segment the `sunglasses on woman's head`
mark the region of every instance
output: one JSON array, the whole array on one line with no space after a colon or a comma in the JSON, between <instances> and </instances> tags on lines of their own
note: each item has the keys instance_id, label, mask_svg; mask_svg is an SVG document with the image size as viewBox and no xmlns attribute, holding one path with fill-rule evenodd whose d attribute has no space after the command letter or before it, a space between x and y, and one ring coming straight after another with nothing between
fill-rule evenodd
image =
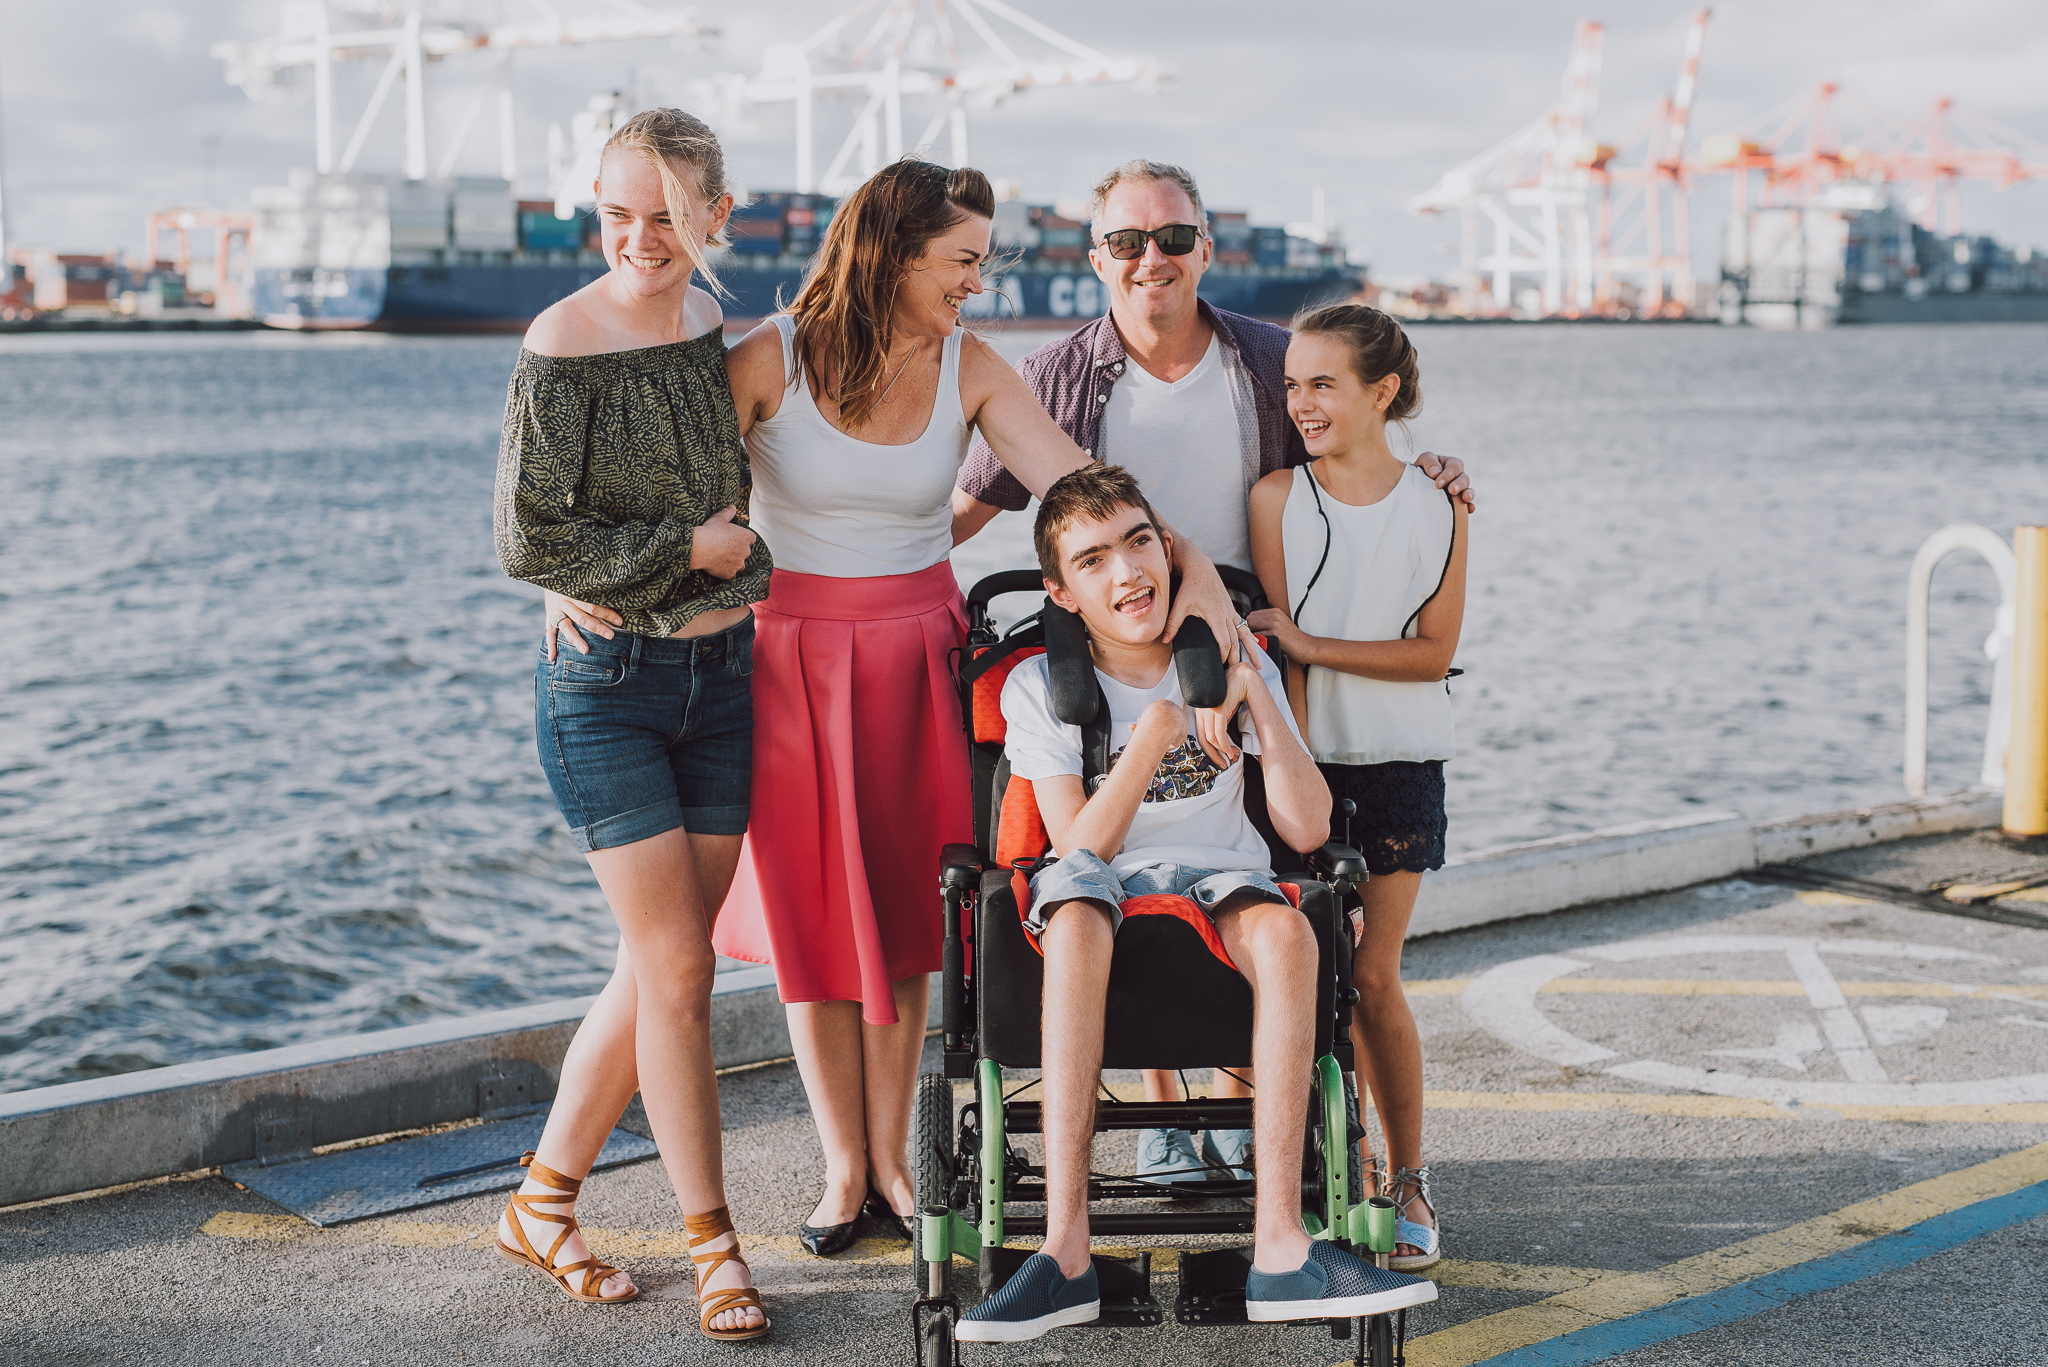
<instances>
[{"instance_id":1,"label":"sunglasses on woman's head","mask_svg":"<svg viewBox=\"0 0 2048 1367\"><path fill-rule=\"evenodd\" d=\"M1169 256L1185 255L1192 251L1202 234L1198 226L1187 224L1170 224L1154 230L1122 229L1106 233L1101 240L1112 258L1120 260L1137 259L1143 255L1148 241L1156 242L1161 252Z\"/></svg>"}]
</instances>

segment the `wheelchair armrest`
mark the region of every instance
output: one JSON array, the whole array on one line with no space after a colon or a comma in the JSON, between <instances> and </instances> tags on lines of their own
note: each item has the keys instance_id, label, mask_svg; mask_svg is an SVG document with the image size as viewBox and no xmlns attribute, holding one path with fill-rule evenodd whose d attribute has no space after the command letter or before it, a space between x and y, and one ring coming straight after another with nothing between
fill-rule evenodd
<instances>
[{"instance_id":1,"label":"wheelchair armrest","mask_svg":"<svg viewBox=\"0 0 2048 1367\"><path fill-rule=\"evenodd\" d=\"M949 843L943 847L941 860L942 872L942 885L972 888L978 883L982 867L979 855L974 846L964 843Z\"/></svg>"},{"instance_id":2,"label":"wheelchair armrest","mask_svg":"<svg viewBox=\"0 0 2048 1367\"><path fill-rule=\"evenodd\" d=\"M1310 870L1326 881L1341 881L1362 882L1368 878L1368 871L1362 854L1352 847L1332 840L1307 856Z\"/></svg>"}]
</instances>

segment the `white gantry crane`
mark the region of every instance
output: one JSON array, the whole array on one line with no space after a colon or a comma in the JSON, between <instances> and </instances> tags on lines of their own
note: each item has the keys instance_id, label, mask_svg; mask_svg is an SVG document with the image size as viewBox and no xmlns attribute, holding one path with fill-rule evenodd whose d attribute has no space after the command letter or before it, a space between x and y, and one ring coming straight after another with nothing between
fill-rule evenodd
<instances>
[{"instance_id":1,"label":"white gantry crane","mask_svg":"<svg viewBox=\"0 0 2048 1367\"><path fill-rule=\"evenodd\" d=\"M1685 149L1709 10L1692 15L1677 85L1619 147L1599 142L1591 133L1602 60L1603 26L1587 20L1578 24L1557 105L1494 147L1446 172L1435 186L1409 203L1425 216L1456 211L1461 217L1461 293L1477 312L1481 281L1488 278L1492 313L1513 309L1516 277L1536 277L1539 315L1587 315L1628 307L1645 312L1660 312L1668 298L1687 305L1692 296L1692 273L1685 217ZM1616 289L1617 280L1635 280L1637 297L1625 305ZM1492 228L1492 251L1482 253L1479 235L1486 224ZM1667 194L1674 210L1669 229L1672 250L1665 249Z\"/></svg>"},{"instance_id":2,"label":"white gantry crane","mask_svg":"<svg viewBox=\"0 0 2048 1367\"><path fill-rule=\"evenodd\" d=\"M1059 32L1001 0L862 0L799 43L770 47L756 76L728 74L713 79L709 94L733 118L754 106L792 104L795 111L795 182L799 192L842 193L905 151L932 145L943 131L949 135L952 164L967 164L967 109L991 109L1009 97L1035 87L1127 83L1149 93L1167 73L1150 58L1114 58ZM818 169L816 127L819 101L838 98L859 101L851 128L821 175ZM914 139L905 139L905 99L936 101L929 121ZM1033 42L1051 54L1029 58L1017 50Z\"/></svg>"},{"instance_id":3,"label":"white gantry crane","mask_svg":"<svg viewBox=\"0 0 2048 1367\"><path fill-rule=\"evenodd\" d=\"M216 43L210 53L226 65L226 77L256 100L278 100L301 69L310 70L314 111L316 168L321 175L351 172L393 89L403 85L403 175L410 180L425 180L429 171L429 136L425 89L427 64L466 53L497 56L493 78L482 83L442 149L435 176L446 179L487 106L496 102L501 177L517 180L512 59L516 50L665 37L689 46L716 33L691 11L618 0L587 4L569 0L527 0L527 4L494 3L491 21L469 21L459 17L471 7L412 0L286 0L277 37ZM384 57L380 76L345 145L337 152L334 74L338 62Z\"/></svg>"}]
</instances>

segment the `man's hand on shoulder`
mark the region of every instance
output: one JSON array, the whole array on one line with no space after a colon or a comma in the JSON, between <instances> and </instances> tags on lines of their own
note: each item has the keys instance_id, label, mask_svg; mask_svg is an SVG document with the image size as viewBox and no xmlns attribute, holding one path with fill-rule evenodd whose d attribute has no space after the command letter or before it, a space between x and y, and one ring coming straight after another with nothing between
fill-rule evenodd
<instances>
[{"instance_id":1,"label":"man's hand on shoulder","mask_svg":"<svg viewBox=\"0 0 2048 1367\"><path fill-rule=\"evenodd\" d=\"M1433 452L1424 452L1413 462L1441 488L1465 503L1468 512L1476 512L1476 501L1470 488L1463 461L1457 458L1440 456Z\"/></svg>"}]
</instances>

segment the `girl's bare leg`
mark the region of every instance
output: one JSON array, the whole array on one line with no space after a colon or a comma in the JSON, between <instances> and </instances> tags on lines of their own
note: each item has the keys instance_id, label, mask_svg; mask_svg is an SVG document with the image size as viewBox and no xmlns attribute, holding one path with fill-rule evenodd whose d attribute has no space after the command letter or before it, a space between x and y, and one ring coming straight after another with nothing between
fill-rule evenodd
<instances>
[{"instance_id":1,"label":"girl's bare leg","mask_svg":"<svg viewBox=\"0 0 2048 1367\"><path fill-rule=\"evenodd\" d=\"M679 830L588 856L621 930L618 967L577 1033L565 1058L558 1091L535 1160L572 1177L584 1177L634 1091L639 1090L683 1213L698 1214L725 1204L716 1085L709 1045L709 993L716 959L709 942L711 920L730 885L740 851L740 836L691 836ZM759 1324L759 1312L748 1308L719 1316L711 1327L733 1329ZM565 1264L589 1255L580 1233L573 1233L553 1260ZM556 1225L528 1221L528 1237L544 1250L561 1231ZM712 1276L713 1289L746 1284L736 1264L727 1262ZM621 1273L606 1281L601 1294L619 1295L631 1282ZM529 1178L521 1190L541 1194L549 1188ZM573 1212L572 1201L542 1207L555 1212Z\"/></svg>"},{"instance_id":2,"label":"girl's bare leg","mask_svg":"<svg viewBox=\"0 0 2048 1367\"><path fill-rule=\"evenodd\" d=\"M1361 996L1353 1012L1352 1031L1357 1072L1366 1092L1360 1099L1362 1124L1367 1104L1377 1107L1387 1144L1389 1170L1422 1166L1422 1056L1419 1035L1400 983L1400 964L1405 935L1422 878L1419 872L1373 876L1361 889L1364 906L1364 933L1353 959L1353 982ZM1412 1199L1401 1215L1420 1224L1434 1226L1434 1216L1422 1202ZM1405 1256L1421 1254L1421 1250L1402 1243L1395 1251Z\"/></svg>"},{"instance_id":3,"label":"girl's bare leg","mask_svg":"<svg viewBox=\"0 0 2048 1367\"><path fill-rule=\"evenodd\" d=\"M898 1214L911 1215L917 1211L913 1181L906 1159L918 1068L926 1032L929 976L919 974L892 984L897 1025L862 1024L863 1073L866 1132L867 1177Z\"/></svg>"}]
</instances>

